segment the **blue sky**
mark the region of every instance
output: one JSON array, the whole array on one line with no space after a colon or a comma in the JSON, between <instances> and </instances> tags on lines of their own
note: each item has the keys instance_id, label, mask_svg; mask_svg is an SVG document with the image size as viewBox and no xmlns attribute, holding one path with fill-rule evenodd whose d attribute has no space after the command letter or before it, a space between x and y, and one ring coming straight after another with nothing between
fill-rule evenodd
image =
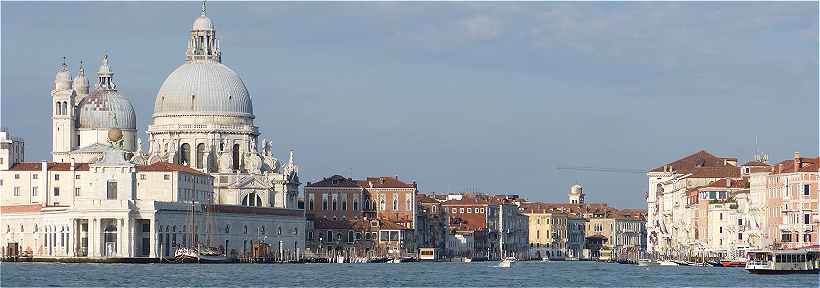
<instances>
[{"instance_id":1,"label":"blue sky","mask_svg":"<svg viewBox=\"0 0 820 288\"><path fill-rule=\"evenodd\" d=\"M565 201L571 183L583 183L590 202L606 201L618 207L645 207L646 175L558 171L554 167L567 165L643 169L650 169L701 149L743 161L752 158L757 135L759 148L777 162L800 150L803 155L818 155L818 6L817 2L785 3L495 3L481 2L407 3L387 2L323 3L209 2L208 15L214 20L223 50L223 62L240 74L252 95L257 124L282 160L293 147L304 183L335 174L352 176L391 175L418 182L422 191L477 190L492 193L515 193L534 200ZM94 71L103 54L108 51L120 90L134 103L141 132L149 125L155 96L164 78L183 61L188 32L200 9L197 2L92 2L48 3L2 2L2 125L26 140L26 160L50 159L50 87L61 56L67 56L74 73L81 59Z\"/></svg>"}]
</instances>

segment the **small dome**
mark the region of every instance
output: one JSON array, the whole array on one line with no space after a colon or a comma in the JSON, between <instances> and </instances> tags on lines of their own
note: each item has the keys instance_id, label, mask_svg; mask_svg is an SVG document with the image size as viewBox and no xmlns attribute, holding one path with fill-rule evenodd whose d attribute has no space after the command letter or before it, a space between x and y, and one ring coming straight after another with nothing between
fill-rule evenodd
<instances>
[{"instance_id":1,"label":"small dome","mask_svg":"<svg viewBox=\"0 0 820 288\"><path fill-rule=\"evenodd\" d=\"M80 102L78 110L78 122L77 128L106 129L114 128L125 129L136 129L136 118L134 109L130 101L116 90L97 89L90 95L83 98Z\"/></svg>"},{"instance_id":2,"label":"small dome","mask_svg":"<svg viewBox=\"0 0 820 288\"><path fill-rule=\"evenodd\" d=\"M108 140L111 142L116 142L121 140L123 136L122 130L116 127L114 128L109 129L108 134Z\"/></svg>"},{"instance_id":3,"label":"small dome","mask_svg":"<svg viewBox=\"0 0 820 288\"><path fill-rule=\"evenodd\" d=\"M210 18L204 15L202 15L195 19L195 20L192 26L192 30L194 31L213 30L214 30L214 26Z\"/></svg>"},{"instance_id":4,"label":"small dome","mask_svg":"<svg viewBox=\"0 0 820 288\"><path fill-rule=\"evenodd\" d=\"M161 86L155 100L154 117L163 114L202 114L249 117L253 117L252 102L248 91L238 74L223 64L216 62L207 62L203 63L186 63L180 66L169 75Z\"/></svg>"},{"instance_id":5,"label":"small dome","mask_svg":"<svg viewBox=\"0 0 820 288\"><path fill-rule=\"evenodd\" d=\"M581 194L583 190L583 188L582 186L578 184L575 184L571 186L571 193L574 194Z\"/></svg>"},{"instance_id":6,"label":"small dome","mask_svg":"<svg viewBox=\"0 0 820 288\"><path fill-rule=\"evenodd\" d=\"M67 65L63 64L56 74L54 84L55 82L55 90L70 90L72 87L72 80Z\"/></svg>"}]
</instances>

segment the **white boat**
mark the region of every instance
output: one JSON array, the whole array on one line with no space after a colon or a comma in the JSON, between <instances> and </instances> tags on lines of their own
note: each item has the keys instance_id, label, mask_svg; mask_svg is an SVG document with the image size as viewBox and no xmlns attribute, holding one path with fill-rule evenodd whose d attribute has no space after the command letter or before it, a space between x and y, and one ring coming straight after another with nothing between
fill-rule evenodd
<instances>
[{"instance_id":1,"label":"white boat","mask_svg":"<svg viewBox=\"0 0 820 288\"><path fill-rule=\"evenodd\" d=\"M638 266L653 266L658 265L658 263L650 259L639 259L638 262Z\"/></svg>"},{"instance_id":2,"label":"white boat","mask_svg":"<svg viewBox=\"0 0 820 288\"><path fill-rule=\"evenodd\" d=\"M399 258L394 258L388 261L390 263L401 263L401 259Z\"/></svg>"},{"instance_id":3,"label":"white boat","mask_svg":"<svg viewBox=\"0 0 820 288\"><path fill-rule=\"evenodd\" d=\"M541 260L541 262L550 262L550 259L547 257L543 257Z\"/></svg>"},{"instance_id":4,"label":"white boat","mask_svg":"<svg viewBox=\"0 0 820 288\"><path fill-rule=\"evenodd\" d=\"M679 266L679 264L675 262L667 260L663 260L658 263L659 266Z\"/></svg>"},{"instance_id":5,"label":"white boat","mask_svg":"<svg viewBox=\"0 0 820 288\"><path fill-rule=\"evenodd\" d=\"M501 259L498 264L498 267L503 268L510 268L512 263L515 262L510 257L506 257L506 258Z\"/></svg>"},{"instance_id":6,"label":"white boat","mask_svg":"<svg viewBox=\"0 0 820 288\"><path fill-rule=\"evenodd\" d=\"M468 257L463 257L462 260L462 262L466 263L470 263L472 262L472 258Z\"/></svg>"},{"instance_id":7,"label":"white boat","mask_svg":"<svg viewBox=\"0 0 820 288\"><path fill-rule=\"evenodd\" d=\"M345 261L345 260L344 256L337 256L336 259L336 263L344 263Z\"/></svg>"},{"instance_id":8,"label":"white boat","mask_svg":"<svg viewBox=\"0 0 820 288\"><path fill-rule=\"evenodd\" d=\"M206 252L200 253L199 249L193 248L180 247L175 250L174 256L177 261L181 263L230 263L231 259L223 255L219 255L216 253L212 253Z\"/></svg>"},{"instance_id":9,"label":"white boat","mask_svg":"<svg viewBox=\"0 0 820 288\"><path fill-rule=\"evenodd\" d=\"M818 259L820 259L820 252L816 251L810 251L803 249L798 250L774 250L776 251L767 250L751 251L747 253L748 260L746 263L745 268L748 272L758 274L780 274L803 273L818 273L820 270Z\"/></svg>"}]
</instances>

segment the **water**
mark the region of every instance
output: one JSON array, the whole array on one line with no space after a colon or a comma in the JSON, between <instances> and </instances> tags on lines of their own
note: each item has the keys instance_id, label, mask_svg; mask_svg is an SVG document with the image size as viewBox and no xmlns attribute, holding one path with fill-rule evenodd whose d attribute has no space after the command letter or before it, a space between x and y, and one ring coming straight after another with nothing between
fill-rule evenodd
<instances>
[{"instance_id":1,"label":"water","mask_svg":"<svg viewBox=\"0 0 820 288\"><path fill-rule=\"evenodd\" d=\"M515 262L512 268L496 268L492 262L466 263L334 264L213 264L207 265L185 264L70 264L48 263L0 263L0 283L3 287L16 286L360 286L539 286L653 286L768 287L818 287L818 274L770 275L753 275L740 268L692 267L641 267L630 265L590 262Z\"/></svg>"}]
</instances>

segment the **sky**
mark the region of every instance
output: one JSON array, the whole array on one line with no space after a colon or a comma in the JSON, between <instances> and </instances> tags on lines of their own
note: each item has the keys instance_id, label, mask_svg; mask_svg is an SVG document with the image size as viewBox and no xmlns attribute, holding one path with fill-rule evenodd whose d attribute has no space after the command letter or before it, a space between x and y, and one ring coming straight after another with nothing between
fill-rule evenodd
<instances>
[{"instance_id":1,"label":"sky","mask_svg":"<svg viewBox=\"0 0 820 288\"><path fill-rule=\"evenodd\" d=\"M256 124L282 161L293 148L303 184L339 173L348 177L397 176L404 181L417 181L421 192L475 191L519 195L535 201L566 201L571 184L583 184L589 202L606 202L618 208L645 208L646 175L641 173L609 173L557 170L563 165L648 170L703 149L722 157L737 157L743 163L759 151L767 152L773 162L789 158L796 150L807 156L818 155L818 2L783 3L705 3L411 2L300 3L296 2L210 2L207 10L220 38L224 63L240 74L252 96ZM151 120L155 95L166 76L183 62L191 24L201 11L199 2L105 2L39 3L2 1L0 125L26 140L26 161L51 159L50 91L57 66L67 56L73 75L82 59L93 72L104 54L108 52L119 90L133 102L142 139Z\"/></svg>"}]
</instances>

